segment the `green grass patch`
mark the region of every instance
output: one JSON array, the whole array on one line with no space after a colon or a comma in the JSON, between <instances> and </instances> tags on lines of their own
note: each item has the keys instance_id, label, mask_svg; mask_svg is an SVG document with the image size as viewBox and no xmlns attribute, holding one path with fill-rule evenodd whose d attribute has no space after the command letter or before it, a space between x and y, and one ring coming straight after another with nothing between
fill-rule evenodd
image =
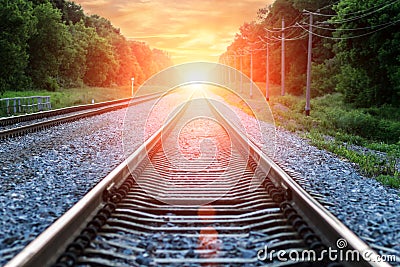
<instances>
[{"instance_id":1,"label":"green grass patch","mask_svg":"<svg viewBox=\"0 0 400 267\"><path fill-rule=\"evenodd\" d=\"M396 168L396 158L393 156L389 156L385 157L370 153L361 153L349 148L349 145L337 140L326 140L323 135L317 132L310 132L305 135L311 140L311 144L321 149L324 149L349 160L354 163L358 164L362 173L367 176L372 177L376 177L377 180L383 184L396 188L400 188L400 175Z\"/></svg>"},{"instance_id":2,"label":"green grass patch","mask_svg":"<svg viewBox=\"0 0 400 267\"><path fill-rule=\"evenodd\" d=\"M400 176L399 174L395 176L387 175L380 175L377 177L376 178L378 181L385 185L387 185L394 188L400 188Z\"/></svg>"},{"instance_id":3,"label":"green grass patch","mask_svg":"<svg viewBox=\"0 0 400 267\"><path fill-rule=\"evenodd\" d=\"M400 109L392 107L386 106L380 108L360 109L351 108L343 103L343 96L339 93L334 94L312 99L311 104L311 117L304 116L304 111L305 101L304 97L298 97L289 95L283 96L278 96L271 99L271 107L276 115L276 119L279 124L283 126L290 120L295 120L297 123L295 130L304 130L308 131L316 128L323 133L336 136L337 134L342 139L348 138L348 141L360 142L366 140L376 143L395 144L399 144L400 140Z\"/></svg>"},{"instance_id":4,"label":"green grass patch","mask_svg":"<svg viewBox=\"0 0 400 267\"><path fill-rule=\"evenodd\" d=\"M359 165L361 170L366 176L374 177L383 184L398 188L400 187L400 176L396 168L396 162L398 162L400 157L400 108L389 106L377 107L366 109L356 109L351 107L343 102L343 95L336 93L331 95L315 98L311 100L311 116L306 117L304 111L305 101L304 97L298 97L289 95L283 96L275 96L271 98L270 105L273 111L276 124L294 132L306 132L305 136L310 139L313 145L326 150L330 151ZM383 154L356 151L352 145L358 145L372 150L384 152ZM329 136L334 138L324 138L324 136Z\"/></svg>"}]
</instances>

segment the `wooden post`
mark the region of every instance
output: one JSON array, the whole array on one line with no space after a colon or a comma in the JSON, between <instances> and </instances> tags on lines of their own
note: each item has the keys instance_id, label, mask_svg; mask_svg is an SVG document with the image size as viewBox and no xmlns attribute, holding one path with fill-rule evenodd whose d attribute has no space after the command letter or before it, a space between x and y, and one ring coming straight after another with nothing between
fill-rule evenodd
<instances>
[{"instance_id":1,"label":"wooden post","mask_svg":"<svg viewBox=\"0 0 400 267\"><path fill-rule=\"evenodd\" d=\"M240 60L240 73L241 71L240 80L240 93L242 93L243 87L243 72L242 74L243 70L242 64L243 62L243 55L241 51Z\"/></svg>"}]
</instances>

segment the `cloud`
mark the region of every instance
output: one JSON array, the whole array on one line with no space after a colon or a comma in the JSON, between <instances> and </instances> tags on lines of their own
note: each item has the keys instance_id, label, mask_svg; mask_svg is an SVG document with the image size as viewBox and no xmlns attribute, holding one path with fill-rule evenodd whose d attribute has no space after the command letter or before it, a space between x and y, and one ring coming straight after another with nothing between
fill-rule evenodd
<instances>
[{"instance_id":1,"label":"cloud","mask_svg":"<svg viewBox=\"0 0 400 267\"><path fill-rule=\"evenodd\" d=\"M217 61L219 56L233 40L235 34L243 23L255 19L258 11L274 0L245 0L241 1L221 0L173 0L169 1L163 0L76 0L88 14L97 14L110 20L127 38L145 41L151 46L170 52L171 56L175 63L179 63L197 60Z\"/></svg>"}]
</instances>

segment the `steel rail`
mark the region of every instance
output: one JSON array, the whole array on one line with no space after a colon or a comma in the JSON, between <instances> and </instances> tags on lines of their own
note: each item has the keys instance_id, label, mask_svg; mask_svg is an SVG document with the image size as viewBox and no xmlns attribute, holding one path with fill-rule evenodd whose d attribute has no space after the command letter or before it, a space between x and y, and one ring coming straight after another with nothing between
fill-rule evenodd
<instances>
[{"instance_id":1,"label":"steel rail","mask_svg":"<svg viewBox=\"0 0 400 267\"><path fill-rule=\"evenodd\" d=\"M74 112L98 108L114 104L118 104L129 101L133 98L125 98L121 99L108 101L92 104L82 105L73 106L51 110L41 111L33 113L19 115L7 117L0 118L0 126L4 126L11 125L22 122L27 121L56 116Z\"/></svg>"},{"instance_id":2,"label":"steel rail","mask_svg":"<svg viewBox=\"0 0 400 267\"><path fill-rule=\"evenodd\" d=\"M99 108L116 104L119 104L130 101L133 99L139 99L157 95L160 93L154 93L145 95L120 99L101 102L93 104L80 105L44 111L27 114L24 114L15 116L5 117L0 118L0 126L5 126L27 121L50 117L86 110Z\"/></svg>"}]
</instances>

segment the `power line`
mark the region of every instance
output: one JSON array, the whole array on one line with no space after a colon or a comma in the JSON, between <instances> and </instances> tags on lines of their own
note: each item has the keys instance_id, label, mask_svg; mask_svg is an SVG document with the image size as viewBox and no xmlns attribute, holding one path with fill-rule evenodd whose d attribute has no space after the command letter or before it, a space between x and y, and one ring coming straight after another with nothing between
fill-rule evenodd
<instances>
[{"instance_id":1,"label":"power line","mask_svg":"<svg viewBox=\"0 0 400 267\"><path fill-rule=\"evenodd\" d=\"M293 21L292 25L278 29L271 29L264 27L263 29L269 33L275 33L271 37L265 36L260 40L267 45L273 45L282 41L283 40L282 36L273 36L277 33L283 33L291 29L295 29L294 31L286 33L285 41L294 41L304 39L309 34L322 38L336 40L344 40L357 38L366 36L377 32L394 25L400 22L400 19L392 22L388 22L377 25L355 28L334 28L312 25L304 21L296 22L296 21L302 14L300 13ZM358 14L362 12L368 12L361 15L342 20L330 21L323 22L331 24L348 22L363 18L378 12L400 1L400 0L395 0L388 3L375 6L368 9L346 14L344 15ZM352 36L340 37L327 36L325 35L316 33L302 26L304 25L313 28L337 32L356 31L372 29L376 29L375 30L365 33ZM335 15L329 15L305 10L306 13L310 15L316 15L337 16ZM244 49L247 53L252 52L261 51L265 49L265 47L260 49ZM341 1L336 2L321 8L317 11L328 8L340 2ZM302 34L295 31L300 28L304 33ZM255 44L260 42L256 42Z\"/></svg>"},{"instance_id":2,"label":"power line","mask_svg":"<svg viewBox=\"0 0 400 267\"><path fill-rule=\"evenodd\" d=\"M358 35L345 37L336 37L326 36L312 32L310 32L310 31L299 24L298 24L303 30L321 38L323 38L335 40L344 40L357 38L362 37L375 33L391 26L396 24L396 23L400 22L400 20L399 20L373 31Z\"/></svg>"},{"instance_id":3,"label":"power line","mask_svg":"<svg viewBox=\"0 0 400 267\"><path fill-rule=\"evenodd\" d=\"M368 14L372 14L393 4L394 4L400 0L393 0L392 2L388 3L383 3L379 5L374 6L364 10L361 10L345 14L342 15L347 16L356 15L364 12L368 12L374 9L376 9L370 13ZM304 10L305 12L318 16L333 17L338 15L336 14L327 14L319 13L315 11L312 11ZM335 4L339 3L341 1L338 1L335 3L322 8L316 10L320 10L326 8Z\"/></svg>"},{"instance_id":4,"label":"power line","mask_svg":"<svg viewBox=\"0 0 400 267\"><path fill-rule=\"evenodd\" d=\"M344 16L348 16L364 12L368 12L367 13L359 15L360 16L353 16L355 17L339 20L334 20L323 22L326 23L333 24L337 24L349 22L361 19L378 12L398 2L400 2L400 0L395 0L382 6L381 7L377 6L364 10L359 10L361 11L345 14L344 15ZM337 16L337 14L333 15L318 13L306 10L304 10L304 12L318 16L332 17Z\"/></svg>"},{"instance_id":5,"label":"power line","mask_svg":"<svg viewBox=\"0 0 400 267\"><path fill-rule=\"evenodd\" d=\"M293 28L298 28L298 27L294 25L297 23L297 19L301 17L302 16L301 12L290 24L291 25L284 27L286 28L270 29L269 29L265 27L263 29L271 33L279 33L286 30Z\"/></svg>"},{"instance_id":6,"label":"power line","mask_svg":"<svg viewBox=\"0 0 400 267\"><path fill-rule=\"evenodd\" d=\"M394 22L389 22L377 25L373 25L365 27L353 28L332 28L319 26L315 25L311 25L313 28L322 29L320 30L338 31L356 31L369 29L373 29L379 27L384 26L398 22L399 21L392 21ZM308 26L309 26L309 24L305 22L304 21L303 25Z\"/></svg>"}]
</instances>

